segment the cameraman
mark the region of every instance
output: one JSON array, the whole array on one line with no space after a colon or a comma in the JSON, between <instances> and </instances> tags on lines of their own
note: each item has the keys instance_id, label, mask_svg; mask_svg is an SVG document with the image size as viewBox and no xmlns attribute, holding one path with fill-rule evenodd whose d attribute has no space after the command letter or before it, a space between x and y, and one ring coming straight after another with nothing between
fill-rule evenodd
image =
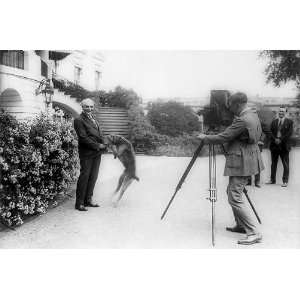
<instances>
[{"instance_id":1,"label":"cameraman","mask_svg":"<svg viewBox=\"0 0 300 300\"><path fill-rule=\"evenodd\" d=\"M261 242L262 237L258 230L257 226L251 215L247 206L242 196L245 187L248 181L249 176L257 174L264 169L258 142L262 134L261 125L257 113L247 106L247 96L243 93L237 93L230 96L228 103L229 109L235 116L232 124L222 132L216 135L210 135L200 134L199 137L206 144L226 144L226 160L224 176L229 176L229 183L227 188L228 200L232 208L236 223L235 227L227 227L226 230L233 232L242 233L246 233L246 238L238 241L238 244L249 245Z\"/></svg>"}]
</instances>

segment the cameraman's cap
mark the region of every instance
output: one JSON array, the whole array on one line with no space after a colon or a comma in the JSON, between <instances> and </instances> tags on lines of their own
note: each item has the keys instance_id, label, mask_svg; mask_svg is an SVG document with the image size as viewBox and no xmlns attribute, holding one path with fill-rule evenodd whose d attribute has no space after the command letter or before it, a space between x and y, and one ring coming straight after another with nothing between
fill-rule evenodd
<instances>
[{"instance_id":1,"label":"cameraman's cap","mask_svg":"<svg viewBox=\"0 0 300 300\"><path fill-rule=\"evenodd\" d=\"M234 104L232 103L244 104L248 102L248 99L246 94L244 93L238 92L230 96L228 101L229 105Z\"/></svg>"}]
</instances>

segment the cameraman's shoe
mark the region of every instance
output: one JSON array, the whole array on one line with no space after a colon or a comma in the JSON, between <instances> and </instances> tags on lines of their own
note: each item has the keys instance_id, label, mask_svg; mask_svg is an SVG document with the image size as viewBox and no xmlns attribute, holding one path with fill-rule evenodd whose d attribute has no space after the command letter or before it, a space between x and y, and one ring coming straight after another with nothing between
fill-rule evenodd
<instances>
[{"instance_id":1,"label":"cameraman's shoe","mask_svg":"<svg viewBox=\"0 0 300 300\"><path fill-rule=\"evenodd\" d=\"M262 240L262 236L259 234L253 234L251 235L246 235L248 236L244 239L239 240L237 243L243 245L251 245L256 243L260 243Z\"/></svg>"}]
</instances>

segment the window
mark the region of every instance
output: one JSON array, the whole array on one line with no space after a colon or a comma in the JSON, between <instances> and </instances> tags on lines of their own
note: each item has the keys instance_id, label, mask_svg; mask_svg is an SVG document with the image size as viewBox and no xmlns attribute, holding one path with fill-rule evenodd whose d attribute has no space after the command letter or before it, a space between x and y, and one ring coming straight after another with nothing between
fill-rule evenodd
<instances>
[{"instance_id":1,"label":"window","mask_svg":"<svg viewBox=\"0 0 300 300\"><path fill-rule=\"evenodd\" d=\"M41 61L41 75L47 78L48 78L48 67L47 63L45 63L42 59Z\"/></svg>"},{"instance_id":2,"label":"window","mask_svg":"<svg viewBox=\"0 0 300 300\"><path fill-rule=\"evenodd\" d=\"M98 90L99 90L100 83L101 73L100 71L95 71L95 89Z\"/></svg>"},{"instance_id":3,"label":"window","mask_svg":"<svg viewBox=\"0 0 300 300\"><path fill-rule=\"evenodd\" d=\"M74 73L74 80L75 84L80 84L82 72L82 68L81 68L77 66L75 66Z\"/></svg>"},{"instance_id":4,"label":"window","mask_svg":"<svg viewBox=\"0 0 300 300\"><path fill-rule=\"evenodd\" d=\"M20 50L1 50L0 53L0 64L1 64L12 67L22 69L24 69L24 51Z\"/></svg>"}]
</instances>

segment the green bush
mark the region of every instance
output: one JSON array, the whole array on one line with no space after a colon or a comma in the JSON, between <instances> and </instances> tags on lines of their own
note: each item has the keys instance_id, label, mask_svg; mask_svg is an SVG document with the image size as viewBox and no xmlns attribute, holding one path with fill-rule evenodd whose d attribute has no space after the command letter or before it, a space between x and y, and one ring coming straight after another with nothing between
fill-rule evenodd
<instances>
[{"instance_id":1,"label":"green bush","mask_svg":"<svg viewBox=\"0 0 300 300\"><path fill-rule=\"evenodd\" d=\"M0 218L9 226L21 225L26 216L41 213L45 213L50 201L59 193L65 190L67 187L75 178L78 166L77 147L77 141L71 124L66 122L57 122L42 114L31 123L19 122L13 117L3 112L0 116Z\"/></svg>"},{"instance_id":2,"label":"green bush","mask_svg":"<svg viewBox=\"0 0 300 300\"><path fill-rule=\"evenodd\" d=\"M179 136L185 133L191 134L195 131L200 131L200 124L197 116L190 107L174 101L170 101L165 103L159 102L153 103L149 105L149 109L148 118L150 122L156 129L158 133L167 135L175 137L175 136Z\"/></svg>"}]
</instances>

